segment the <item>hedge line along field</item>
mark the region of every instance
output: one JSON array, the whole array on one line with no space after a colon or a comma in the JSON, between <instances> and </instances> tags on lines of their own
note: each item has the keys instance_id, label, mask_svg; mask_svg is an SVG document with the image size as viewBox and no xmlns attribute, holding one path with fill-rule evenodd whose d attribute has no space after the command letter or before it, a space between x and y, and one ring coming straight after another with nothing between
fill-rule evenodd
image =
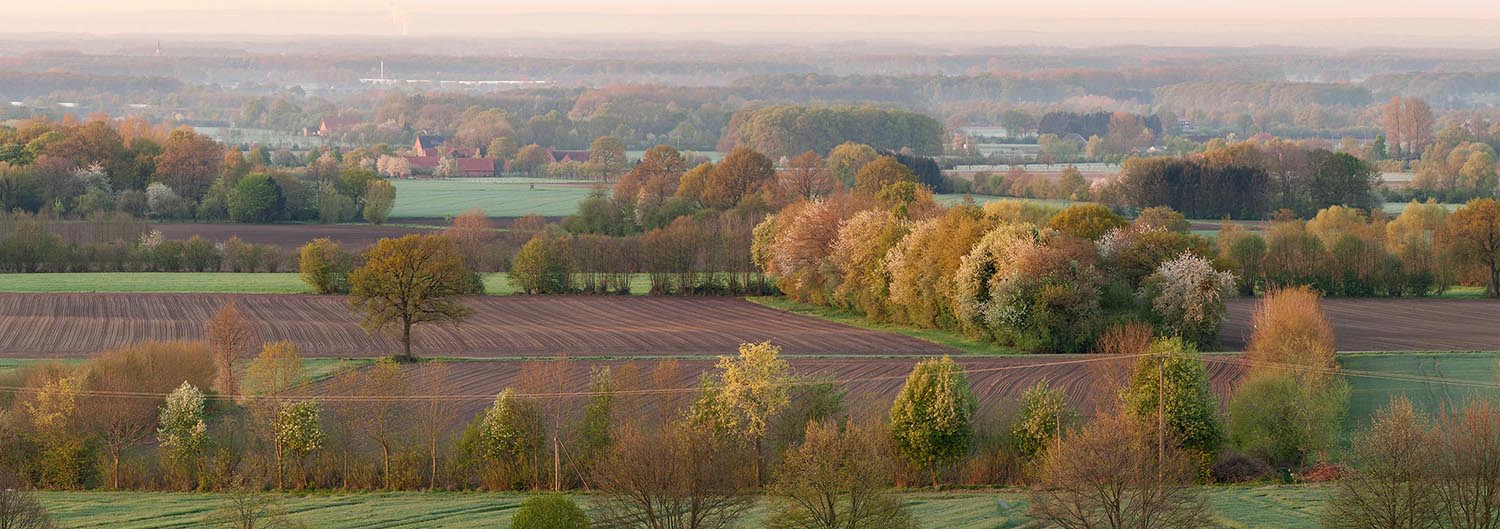
<instances>
[{"instance_id":1,"label":"hedge line along field","mask_svg":"<svg viewBox=\"0 0 1500 529\"><path fill-rule=\"evenodd\" d=\"M29 293L209 293L232 294L311 294L312 290L293 272L242 272L80 272L75 273L19 274L0 274L0 292ZM518 290L505 273L489 273L484 278L487 295L515 295ZM649 277L644 274L634 274L631 279L632 294L643 295L650 291Z\"/></svg>"},{"instance_id":2,"label":"hedge line along field","mask_svg":"<svg viewBox=\"0 0 1500 529\"><path fill-rule=\"evenodd\" d=\"M466 300L474 314L462 325L417 327L413 344L418 355L456 357L607 356L715 355L733 351L740 343L769 340L793 355L921 355L952 353L951 349L897 334L866 330L768 308L735 298L587 296L483 296ZM255 322L262 341L293 341L307 357L366 357L387 355L401 348L388 336L367 334L347 307L344 296L188 294L18 294L0 294L0 358L56 358L79 357L143 340L202 339L203 322L232 299Z\"/></svg>"},{"instance_id":3,"label":"hedge line along field","mask_svg":"<svg viewBox=\"0 0 1500 529\"><path fill-rule=\"evenodd\" d=\"M415 233L429 233L444 226L423 227L404 225L335 224L223 224L188 223L151 223L147 229L160 231L167 240L185 240L195 235L216 243L235 237L246 243L273 245L289 251L296 250L311 240L318 238L329 238L350 249L357 250L365 248L384 238L393 238Z\"/></svg>"},{"instance_id":4,"label":"hedge line along field","mask_svg":"<svg viewBox=\"0 0 1500 529\"><path fill-rule=\"evenodd\" d=\"M445 492L401 492L393 493L323 494L281 494L275 496L294 521L321 529L458 529L506 527L525 496L512 494ZM62 526L77 529L171 529L198 527L203 517L225 500L221 494L114 492L91 491L87 492L38 492L40 500ZM1208 499L1220 518L1216 528L1259 529L1314 529L1329 489L1324 486L1206 486ZM997 529L1026 527L1026 495L1016 490L985 492L906 492L904 498L923 527L949 529ZM747 529L762 527L766 514L765 502L758 504L736 526ZM591 498L584 495L577 497L586 509Z\"/></svg>"},{"instance_id":5,"label":"hedge line along field","mask_svg":"<svg viewBox=\"0 0 1500 529\"><path fill-rule=\"evenodd\" d=\"M576 213L578 202L588 195L595 183L586 181L533 178L500 177L496 178L409 179L391 179L397 190L395 203L389 215L390 219L448 217L455 216L469 209L483 209L490 217L517 217L533 214L544 216L564 216Z\"/></svg>"}]
</instances>

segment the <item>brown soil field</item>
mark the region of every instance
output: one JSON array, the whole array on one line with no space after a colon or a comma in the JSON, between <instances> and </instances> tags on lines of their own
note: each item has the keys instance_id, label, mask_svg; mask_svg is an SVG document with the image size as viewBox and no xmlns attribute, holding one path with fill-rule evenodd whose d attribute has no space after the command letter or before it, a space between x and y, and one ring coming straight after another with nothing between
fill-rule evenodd
<instances>
[{"instance_id":1,"label":"brown soil field","mask_svg":"<svg viewBox=\"0 0 1500 529\"><path fill-rule=\"evenodd\" d=\"M462 325L417 327L413 344L417 354L429 356L514 358L562 355L616 357L717 355L733 351L741 342L770 340L790 355L929 355L955 352L945 347L893 333L866 330L780 311L733 298L563 296L559 297L496 296L469 299L474 315ZM0 294L0 358L79 357L138 341L202 338L202 322L231 298L256 320L262 340L290 340L309 357L347 357L378 356L399 350L393 339L365 334L341 296L174 294ZM1328 299L1324 304L1338 336L1340 351L1374 351L1500 350L1500 302L1483 300L1398 299ZM1226 350L1242 350L1255 300L1235 299L1228 304L1228 316L1219 336Z\"/></svg>"},{"instance_id":2,"label":"brown soil field","mask_svg":"<svg viewBox=\"0 0 1500 529\"><path fill-rule=\"evenodd\" d=\"M787 355L915 355L954 352L948 348L897 334L866 330L776 310L735 298L632 297L577 296L552 297L498 296L472 298L466 302L474 311L469 321L457 326L419 326L414 331L414 349L418 355L464 357L597 356L655 356L716 355L734 351L739 343L768 340L782 347ZM342 296L171 294L0 294L0 357L78 357L142 340L201 339L203 322L231 298L256 322L262 341L290 340L308 357L380 356L400 350L397 342L385 336L371 336L361 329Z\"/></svg>"},{"instance_id":3,"label":"brown soil field","mask_svg":"<svg viewBox=\"0 0 1500 529\"><path fill-rule=\"evenodd\" d=\"M617 395L622 407L639 413L684 406L695 396L694 389L700 374L715 369L713 360L677 360L666 374L658 376L659 361L570 361L562 387L555 386L556 374L547 374L542 362L480 361L451 363L447 384L415 391L422 396L440 396L456 400L465 417L473 417L492 402L496 394L508 387L527 395L542 395L543 401L560 402L569 410L581 410L587 395L556 396L560 393L585 392L592 368L609 367L627 394ZM1013 403L1026 389L1044 378L1051 386L1065 389L1074 408L1089 413L1094 409L1099 396L1116 394L1102 380L1110 379L1101 372L1114 367L1127 374L1133 361L1082 362L1093 357L1078 355L1037 355L1021 357L965 357L956 359L966 368L976 397L986 409L1000 403ZM900 389L918 358L851 358L795 359L788 360L796 374L836 381L846 392L846 401L852 410L877 410L883 413ZM1208 362L1211 382L1223 403L1244 372L1238 365L1225 362ZM326 380L313 386L309 392L318 395L330 391L338 382ZM632 384L625 380L651 380L661 378L663 383ZM627 365L633 365L639 375L624 375ZM628 395L631 390L652 393Z\"/></svg>"},{"instance_id":4,"label":"brown soil field","mask_svg":"<svg viewBox=\"0 0 1500 529\"><path fill-rule=\"evenodd\" d=\"M276 245L286 249L296 249L316 238L327 237L351 249L363 249L382 238L399 237L414 233L430 233L429 229L389 226L357 225L277 224L207 224L185 223L152 223L148 228L162 231L164 238L184 240L196 235L214 242L221 242L235 236L247 243Z\"/></svg>"},{"instance_id":5,"label":"brown soil field","mask_svg":"<svg viewBox=\"0 0 1500 529\"><path fill-rule=\"evenodd\" d=\"M1500 301L1489 300L1355 298L1332 298L1323 300L1324 309L1335 330L1339 351L1433 351L1500 350ZM1227 305L1226 319L1218 335L1220 341L1228 350L1242 350L1251 330L1251 320L1257 299L1232 299Z\"/></svg>"}]
</instances>

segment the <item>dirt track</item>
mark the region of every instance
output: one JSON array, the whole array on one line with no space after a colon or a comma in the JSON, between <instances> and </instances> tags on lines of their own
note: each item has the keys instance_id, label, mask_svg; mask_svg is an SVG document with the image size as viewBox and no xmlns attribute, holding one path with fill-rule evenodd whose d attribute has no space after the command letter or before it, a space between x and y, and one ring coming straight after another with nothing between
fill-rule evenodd
<instances>
[{"instance_id":1,"label":"dirt track","mask_svg":"<svg viewBox=\"0 0 1500 529\"><path fill-rule=\"evenodd\" d=\"M784 312L732 298L619 297L474 297L467 302L475 314L459 326L429 326L415 330L414 348L419 355L472 357L583 356L656 356L715 355L731 352L742 342L771 340L790 354L916 355L952 352L944 347L900 335L866 330ZM386 337L366 335L341 296L169 294L0 294L0 357L77 357L141 340L201 339L203 322L224 302L233 298L256 321L262 340L289 340L299 345L304 355L314 357L380 356L399 350L397 342Z\"/></svg>"}]
</instances>

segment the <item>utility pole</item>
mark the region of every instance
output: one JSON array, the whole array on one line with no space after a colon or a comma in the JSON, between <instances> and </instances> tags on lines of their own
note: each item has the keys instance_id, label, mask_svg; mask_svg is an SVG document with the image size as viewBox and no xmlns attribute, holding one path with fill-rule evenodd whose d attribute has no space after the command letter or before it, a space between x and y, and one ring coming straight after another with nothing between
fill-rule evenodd
<instances>
[{"instance_id":1,"label":"utility pole","mask_svg":"<svg viewBox=\"0 0 1500 529\"><path fill-rule=\"evenodd\" d=\"M1158 484L1159 486L1163 478L1164 450L1165 443L1164 430L1164 371L1165 355L1158 355L1158 459L1157 463L1158 469Z\"/></svg>"}]
</instances>

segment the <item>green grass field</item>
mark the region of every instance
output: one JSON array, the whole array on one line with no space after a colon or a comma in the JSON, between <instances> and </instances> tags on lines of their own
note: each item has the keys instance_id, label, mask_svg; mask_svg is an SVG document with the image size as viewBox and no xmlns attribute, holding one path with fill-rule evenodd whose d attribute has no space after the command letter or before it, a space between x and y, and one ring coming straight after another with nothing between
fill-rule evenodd
<instances>
[{"instance_id":1,"label":"green grass field","mask_svg":"<svg viewBox=\"0 0 1500 529\"><path fill-rule=\"evenodd\" d=\"M1406 397L1419 410L1432 414L1459 407L1476 398L1500 399L1500 393L1492 389L1477 388L1426 381L1411 381L1350 375L1344 376L1351 388L1350 406L1345 421L1345 433L1353 432L1366 427L1377 410L1387 405L1394 397ZM1349 372L1367 372L1439 378L1486 383L1500 383L1500 352L1447 352L1443 353L1360 353L1339 355L1340 367Z\"/></svg>"},{"instance_id":2,"label":"green grass field","mask_svg":"<svg viewBox=\"0 0 1500 529\"><path fill-rule=\"evenodd\" d=\"M587 182L530 178L501 177L497 178L435 179L400 179L392 180L397 189L397 199L389 216L394 219L420 217L450 217L475 208L484 209L487 215L495 217L516 217L532 214L547 216L563 216L575 213L579 201L587 196L591 189Z\"/></svg>"},{"instance_id":3,"label":"green grass field","mask_svg":"<svg viewBox=\"0 0 1500 529\"><path fill-rule=\"evenodd\" d=\"M525 496L516 494L407 492L403 493L329 493L280 495L280 502L294 520L314 529L420 528L432 529L505 528ZM38 495L59 523L69 528L157 529L194 527L224 499L214 494L114 492L43 492ZM1206 488L1209 499L1218 514L1222 528L1314 528L1327 490L1320 486L1238 486ZM1018 491L992 492L906 493L908 504L923 527L938 529L997 529L1021 527L1027 525L1025 494ZM766 511L764 503L751 510L737 526L747 529L763 527ZM585 505L590 498L580 498Z\"/></svg>"},{"instance_id":4,"label":"green grass field","mask_svg":"<svg viewBox=\"0 0 1500 529\"><path fill-rule=\"evenodd\" d=\"M98 292L149 293L160 292L193 293L311 293L295 273L158 272L99 272L95 273L66 273L0 274L0 292L43 293Z\"/></svg>"},{"instance_id":5,"label":"green grass field","mask_svg":"<svg viewBox=\"0 0 1500 529\"><path fill-rule=\"evenodd\" d=\"M171 272L92 272L84 273L0 274L0 292L25 293L181 293L308 294L313 293L300 279L297 273ZM486 293L492 295L508 295L517 293L517 288L510 282L507 273L487 274L485 279ZM632 294L646 294L650 288L649 278L643 274L635 274L631 280Z\"/></svg>"}]
</instances>

